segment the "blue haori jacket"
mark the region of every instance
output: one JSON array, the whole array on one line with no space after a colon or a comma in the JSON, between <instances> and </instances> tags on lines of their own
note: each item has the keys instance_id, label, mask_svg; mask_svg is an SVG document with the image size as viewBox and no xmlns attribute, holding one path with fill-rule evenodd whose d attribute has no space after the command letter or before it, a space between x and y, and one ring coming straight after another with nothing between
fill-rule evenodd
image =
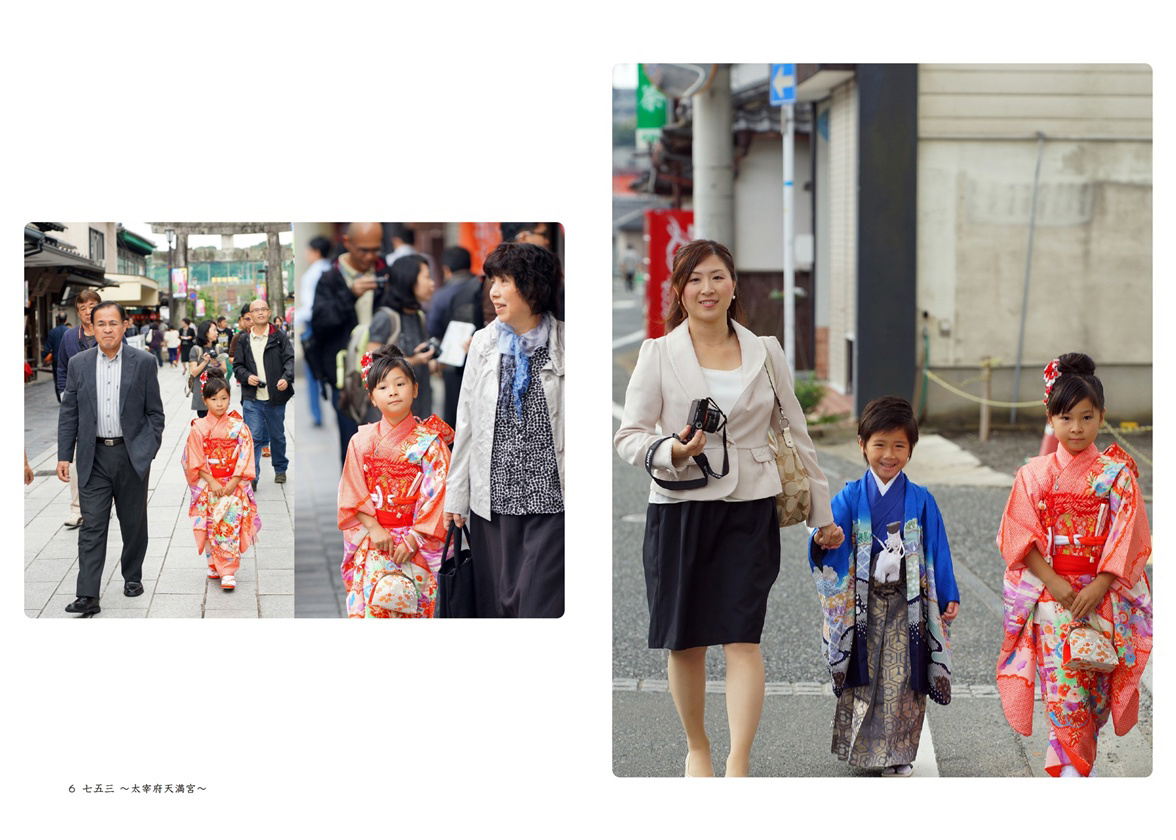
<instances>
[{"instance_id":1,"label":"blue haori jacket","mask_svg":"<svg viewBox=\"0 0 1176 840\"><path fill-rule=\"evenodd\" d=\"M869 682L867 658L856 642L866 640L871 555L874 543L866 481L874 481L868 470L863 477L846 485L832 501L834 522L842 528L847 538L837 550L826 550L815 545L810 534L809 559L823 611L822 649L828 661L835 695L840 696L844 688L865 685ZM931 492L907 479L902 530L903 538L912 690L929 695L933 701L945 705L950 702L951 663L947 624L940 616L948 603L959 600L945 528L939 511Z\"/></svg>"}]
</instances>

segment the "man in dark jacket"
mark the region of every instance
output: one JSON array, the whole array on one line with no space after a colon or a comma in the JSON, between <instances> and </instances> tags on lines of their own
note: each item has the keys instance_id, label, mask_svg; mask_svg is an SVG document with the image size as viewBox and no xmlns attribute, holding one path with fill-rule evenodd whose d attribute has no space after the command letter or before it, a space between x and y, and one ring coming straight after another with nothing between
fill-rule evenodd
<instances>
[{"instance_id":1,"label":"man in dark jacket","mask_svg":"<svg viewBox=\"0 0 1176 840\"><path fill-rule=\"evenodd\" d=\"M311 329L316 349L316 365L323 378L331 387L331 399L336 412L340 438L340 460L345 459L348 443L359 426L345 412L340 412L336 372L336 358L339 351L347 348L352 329L361 323L370 324L378 288L382 293L388 278L388 270L380 255L383 239L383 229L380 223L360 223L352 222L342 240L346 251L321 276L316 287L311 316Z\"/></svg>"},{"instance_id":2,"label":"man in dark jacket","mask_svg":"<svg viewBox=\"0 0 1176 840\"><path fill-rule=\"evenodd\" d=\"M248 306L253 325L249 332L241 334L237 341L231 370L242 386L242 406L244 417L253 437L255 471L259 476L262 445L270 445L276 483L285 483L288 464L285 441L284 418L286 404L293 394L294 360L293 348L286 333L273 327L269 322L269 306L264 299L256 299ZM257 478L252 483L256 489Z\"/></svg>"},{"instance_id":3,"label":"man in dark jacket","mask_svg":"<svg viewBox=\"0 0 1176 840\"><path fill-rule=\"evenodd\" d=\"M63 314L59 314L56 319L56 324L50 331L47 337L43 357L50 365L55 361L61 341L63 336L69 329L66 316Z\"/></svg>"},{"instance_id":4,"label":"man in dark jacket","mask_svg":"<svg viewBox=\"0 0 1176 840\"><path fill-rule=\"evenodd\" d=\"M68 365L70 358L83 351L97 346L91 321L91 312L101 300L100 295L92 289L83 289L75 296L74 301L79 323L78 327L68 329L62 338L54 360L56 371L55 392L60 403L66 389ZM67 528L78 528L82 523L79 488L76 471L70 474L69 483L71 494L70 512L64 522Z\"/></svg>"}]
</instances>

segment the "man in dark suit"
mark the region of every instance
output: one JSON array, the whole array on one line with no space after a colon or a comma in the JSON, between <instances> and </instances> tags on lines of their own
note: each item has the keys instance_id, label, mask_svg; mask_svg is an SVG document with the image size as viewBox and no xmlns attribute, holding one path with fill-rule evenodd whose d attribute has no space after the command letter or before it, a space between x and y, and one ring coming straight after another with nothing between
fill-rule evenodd
<instances>
[{"instance_id":1,"label":"man in dark suit","mask_svg":"<svg viewBox=\"0 0 1176 840\"><path fill-rule=\"evenodd\" d=\"M91 615L100 611L99 599L112 500L119 516L123 543L121 561L125 595L132 597L143 594L142 570L147 544L147 489L150 465L160 446L165 422L154 357L123 343L127 315L121 305L110 301L97 304L90 314L98 346L73 355L69 362L59 419L57 475L67 483L75 453L83 525L79 531L79 570L75 601L65 608L67 612Z\"/></svg>"}]
</instances>

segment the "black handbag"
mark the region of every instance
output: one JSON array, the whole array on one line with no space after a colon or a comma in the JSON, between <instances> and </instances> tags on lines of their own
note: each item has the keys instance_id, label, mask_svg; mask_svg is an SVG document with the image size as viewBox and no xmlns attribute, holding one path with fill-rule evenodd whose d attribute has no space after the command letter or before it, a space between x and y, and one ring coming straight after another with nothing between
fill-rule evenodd
<instances>
[{"instance_id":1,"label":"black handbag","mask_svg":"<svg viewBox=\"0 0 1176 840\"><path fill-rule=\"evenodd\" d=\"M466 540L470 539L468 527L464 526L460 528L452 521L449 526L442 555L442 562L438 574L438 587L436 613L437 618L477 618L476 611L472 560L469 547L463 549L462 532L464 531ZM449 551L451 538L453 542L453 553Z\"/></svg>"}]
</instances>

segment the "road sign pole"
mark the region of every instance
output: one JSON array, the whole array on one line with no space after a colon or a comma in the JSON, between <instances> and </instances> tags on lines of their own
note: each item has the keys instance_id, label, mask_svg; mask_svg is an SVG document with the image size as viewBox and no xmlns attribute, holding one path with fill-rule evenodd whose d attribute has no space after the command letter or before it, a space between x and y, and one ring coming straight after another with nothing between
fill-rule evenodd
<instances>
[{"instance_id":1,"label":"road sign pole","mask_svg":"<svg viewBox=\"0 0 1176 840\"><path fill-rule=\"evenodd\" d=\"M793 179L794 161L794 105L796 97L794 64L770 64L769 69L769 104L781 106L780 118L783 150L783 317L783 347L790 374L795 375L795 307Z\"/></svg>"},{"instance_id":2,"label":"road sign pole","mask_svg":"<svg viewBox=\"0 0 1176 840\"><path fill-rule=\"evenodd\" d=\"M795 311L794 246L793 176L794 162L794 105L783 105L781 114L783 125L783 283L784 309L784 348L790 374L795 377Z\"/></svg>"}]
</instances>

